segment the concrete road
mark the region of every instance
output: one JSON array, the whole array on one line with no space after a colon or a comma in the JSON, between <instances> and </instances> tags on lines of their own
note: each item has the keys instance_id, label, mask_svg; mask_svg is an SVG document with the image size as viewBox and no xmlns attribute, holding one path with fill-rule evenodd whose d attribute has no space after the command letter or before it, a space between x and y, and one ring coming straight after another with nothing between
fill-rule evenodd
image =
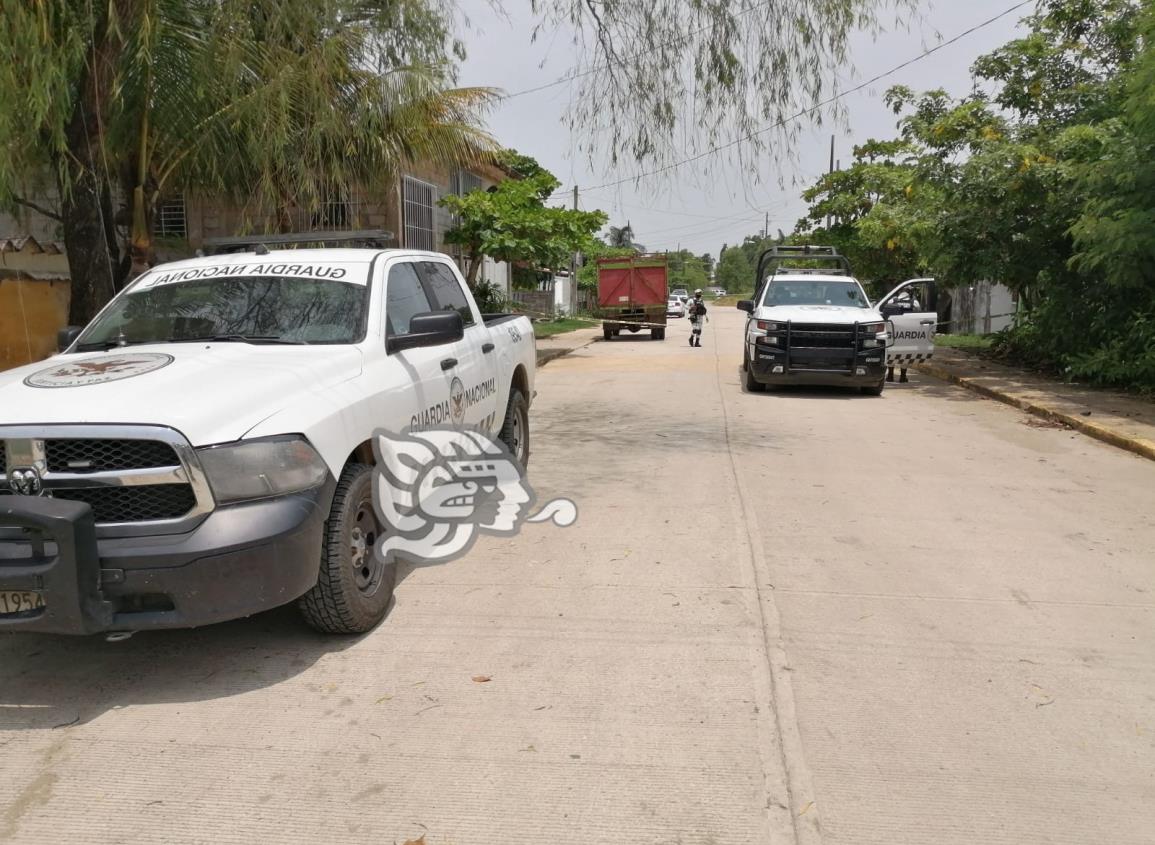
<instances>
[{"instance_id":1,"label":"concrete road","mask_svg":"<svg viewBox=\"0 0 1155 845\"><path fill-rule=\"evenodd\" d=\"M1151 843L1155 837L1155 465L958 389L918 378L877 399L828 390L746 395L739 386L740 314L715 310L702 350L687 347L685 320L661 343L638 339L595 344L542 370L533 418L532 481L541 496L571 495L582 509L575 527L529 526L513 541L483 540L463 561L406 572L387 622L363 639L326 639L303 630L289 610L200 631L142 635L122 644L40 637L0 637L0 842L9 843L555 843L886 843Z\"/></svg>"}]
</instances>

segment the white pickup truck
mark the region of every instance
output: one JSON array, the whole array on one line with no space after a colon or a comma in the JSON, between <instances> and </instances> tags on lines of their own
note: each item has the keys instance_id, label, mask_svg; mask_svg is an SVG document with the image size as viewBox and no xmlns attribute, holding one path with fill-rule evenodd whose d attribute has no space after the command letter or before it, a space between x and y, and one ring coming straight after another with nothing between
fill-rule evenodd
<instances>
[{"instance_id":1,"label":"white pickup truck","mask_svg":"<svg viewBox=\"0 0 1155 845\"><path fill-rule=\"evenodd\" d=\"M156 266L125 289L85 328L61 331L61 355L0 374L0 630L84 634L197 626L245 616L297 600L307 622L325 632L350 633L368 630L385 616L393 590L396 569L370 553L381 528L371 497L374 432L449 426L474 428L502 440L523 467L529 456L529 408L534 392L536 354L532 327L525 317L482 314L452 261L442 254L394 250L338 249L253 251Z\"/></svg>"},{"instance_id":2,"label":"white pickup truck","mask_svg":"<svg viewBox=\"0 0 1155 845\"><path fill-rule=\"evenodd\" d=\"M860 387L863 393L882 395L889 368L932 358L937 315L935 311L936 285L933 279L912 279L897 286L877 303L872 305L860 283L851 275L849 262L832 248L811 246L777 246L763 253L758 264L755 298L738 302L736 307L750 314L746 321L743 364L745 389L756 392L772 386L794 384ZM826 270L812 266L782 267L781 262L790 260L802 264L837 263L839 268ZM764 271L773 264L773 272L764 276Z\"/></svg>"}]
</instances>

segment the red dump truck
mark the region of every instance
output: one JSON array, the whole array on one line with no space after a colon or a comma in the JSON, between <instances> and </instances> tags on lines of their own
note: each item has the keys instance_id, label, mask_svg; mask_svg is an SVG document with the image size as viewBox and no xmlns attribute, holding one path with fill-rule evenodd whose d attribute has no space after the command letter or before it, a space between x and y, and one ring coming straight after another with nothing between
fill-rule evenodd
<instances>
[{"instance_id":1,"label":"red dump truck","mask_svg":"<svg viewBox=\"0 0 1155 845\"><path fill-rule=\"evenodd\" d=\"M598 299L600 315L603 320L603 333L606 340L616 337L624 329L634 334L648 327L652 340L664 340L665 334L668 296L667 263L665 257L640 256L639 257L598 259Z\"/></svg>"}]
</instances>

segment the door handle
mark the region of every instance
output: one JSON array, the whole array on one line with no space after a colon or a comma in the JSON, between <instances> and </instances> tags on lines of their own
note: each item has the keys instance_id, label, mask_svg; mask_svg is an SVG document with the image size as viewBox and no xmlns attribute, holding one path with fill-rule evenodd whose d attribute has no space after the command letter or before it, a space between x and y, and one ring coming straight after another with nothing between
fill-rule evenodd
<instances>
[{"instance_id":1,"label":"door handle","mask_svg":"<svg viewBox=\"0 0 1155 845\"><path fill-rule=\"evenodd\" d=\"M495 350L495 345L491 342L487 342L482 345L482 349L483 353L489 353Z\"/></svg>"},{"instance_id":2,"label":"door handle","mask_svg":"<svg viewBox=\"0 0 1155 845\"><path fill-rule=\"evenodd\" d=\"M936 321L932 320L922 320L924 321L920 321L920 325L926 326L931 325L935 325Z\"/></svg>"},{"instance_id":3,"label":"door handle","mask_svg":"<svg viewBox=\"0 0 1155 845\"><path fill-rule=\"evenodd\" d=\"M458 362L457 358L449 358L443 359L440 363L441 368L443 371L447 371L457 366Z\"/></svg>"}]
</instances>

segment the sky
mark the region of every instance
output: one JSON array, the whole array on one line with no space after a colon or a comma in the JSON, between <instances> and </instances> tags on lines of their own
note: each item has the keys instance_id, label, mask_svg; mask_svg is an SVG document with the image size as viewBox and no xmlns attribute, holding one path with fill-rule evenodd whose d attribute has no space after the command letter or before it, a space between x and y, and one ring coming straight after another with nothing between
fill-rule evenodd
<instances>
[{"instance_id":1,"label":"sky","mask_svg":"<svg viewBox=\"0 0 1155 845\"><path fill-rule=\"evenodd\" d=\"M771 234L778 229L790 232L807 207L798 194L828 168L831 134L835 135L835 158L848 162L854 145L870 138L895 138L896 116L883 104L882 95L891 85L904 84L918 90L940 86L959 96L972 90L970 67L975 58L1021 35L1020 19L1032 9L1028 5L840 101L847 111L846 124L813 129L800 135L794 162L764 165L757 185L741 165L713 156L708 169L693 163L637 184L631 180L618 187L584 191L580 188L631 178L635 171L627 164L615 169L590 163L577 149L577 139L563 121L573 93L569 83L504 101L488 117L488 127L501 144L532 156L562 180L564 190L578 185L580 208L606 210L613 226L630 222L637 241L653 251L684 249L717 255L723 244L739 243L746 235L761 232L767 212ZM509 0L500 16L489 0L463 0L460 7L468 21L459 34L468 49L458 82L515 92L563 78L577 62L576 48L563 33L531 40L536 21L526 0ZM841 81L843 91L892 68L1018 4L1019 0L925 0L920 21L906 29L889 31L877 37L857 32L851 39L851 65Z\"/></svg>"}]
</instances>

